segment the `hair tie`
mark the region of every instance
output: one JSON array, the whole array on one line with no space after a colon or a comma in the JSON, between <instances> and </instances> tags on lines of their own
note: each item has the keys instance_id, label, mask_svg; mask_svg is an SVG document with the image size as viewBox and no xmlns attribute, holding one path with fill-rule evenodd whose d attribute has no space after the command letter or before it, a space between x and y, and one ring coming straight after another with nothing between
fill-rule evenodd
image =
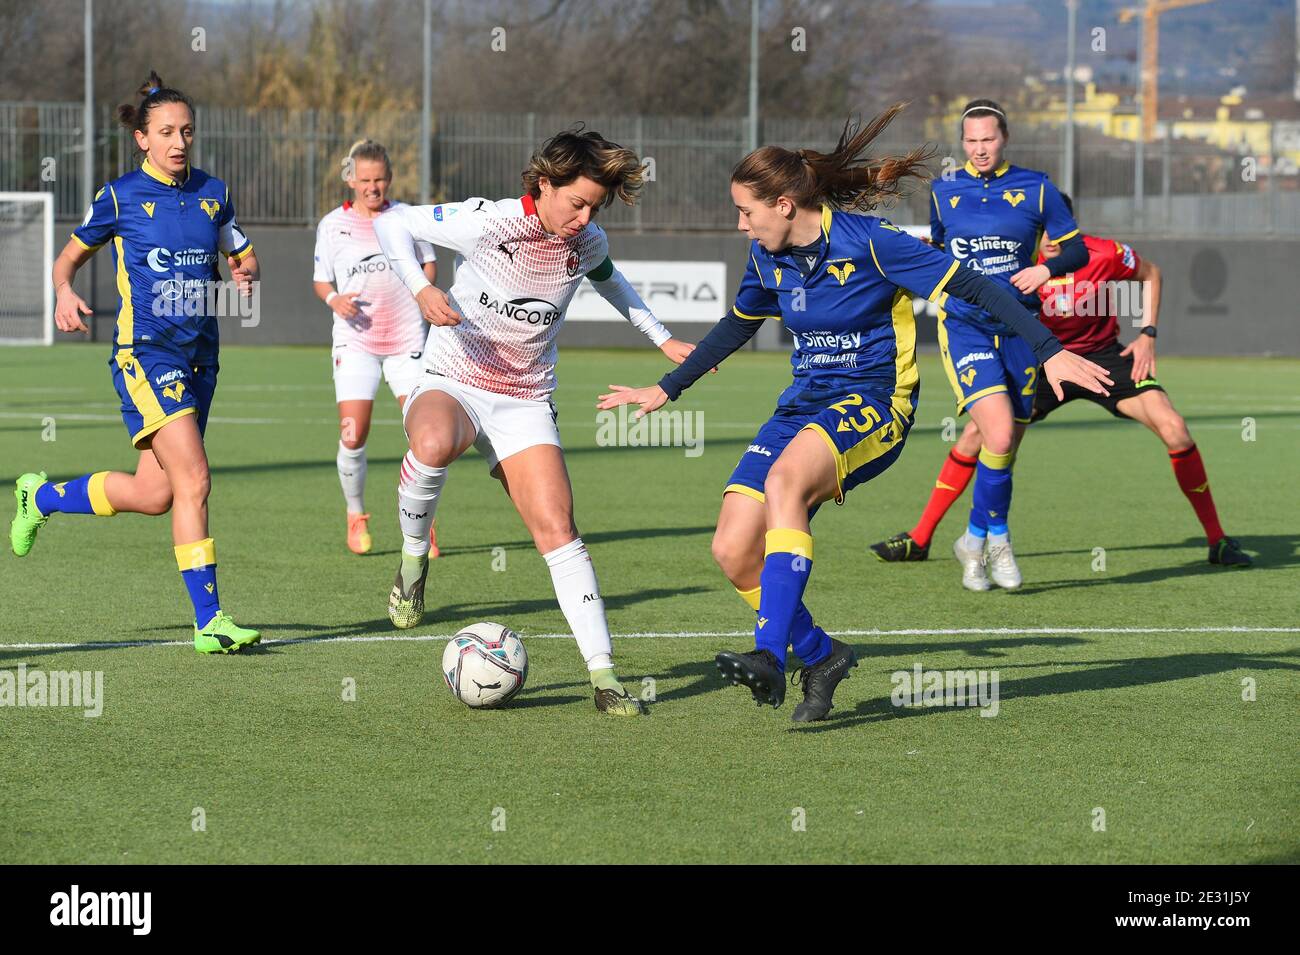
<instances>
[{"instance_id":1,"label":"hair tie","mask_svg":"<svg viewBox=\"0 0 1300 955\"><path fill-rule=\"evenodd\" d=\"M158 92L161 87L150 87L146 93L146 97L150 96Z\"/></svg>"}]
</instances>

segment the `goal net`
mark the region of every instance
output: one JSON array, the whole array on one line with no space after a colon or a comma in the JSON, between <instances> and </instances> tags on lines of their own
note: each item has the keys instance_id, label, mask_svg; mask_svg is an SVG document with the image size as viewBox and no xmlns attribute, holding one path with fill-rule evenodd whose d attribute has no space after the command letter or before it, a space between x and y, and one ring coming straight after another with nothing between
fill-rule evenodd
<instances>
[{"instance_id":1,"label":"goal net","mask_svg":"<svg viewBox=\"0 0 1300 955\"><path fill-rule=\"evenodd\" d=\"M53 344L53 327L54 297L50 275L54 254L54 219L53 196L47 193L0 192L0 333L0 345L33 344Z\"/></svg>"}]
</instances>

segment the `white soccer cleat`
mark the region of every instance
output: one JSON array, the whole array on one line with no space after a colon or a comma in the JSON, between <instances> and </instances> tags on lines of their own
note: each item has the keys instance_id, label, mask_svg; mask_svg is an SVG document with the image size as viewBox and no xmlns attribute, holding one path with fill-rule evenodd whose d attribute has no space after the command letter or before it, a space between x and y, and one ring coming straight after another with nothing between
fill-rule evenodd
<instances>
[{"instance_id":1,"label":"white soccer cleat","mask_svg":"<svg viewBox=\"0 0 1300 955\"><path fill-rule=\"evenodd\" d=\"M1009 542L1005 543L989 544L987 549L986 562L990 576L993 582L1003 589L1013 590L1019 588L1022 583L1022 576L1015 560Z\"/></svg>"},{"instance_id":2,"label":"white soccer cleat","mask_svg":"<svg viewBox=\"0 0 1300 955\"><path fill-rule=\"evenodd\" d=\"M966 589L978 592L987 591L992 588L985 571L983 549L971 549L966 546L966 534L963 533L954 543L953 548L954 555L961 564L963 569L962 584Z\"/></svg>"}]
</instances>

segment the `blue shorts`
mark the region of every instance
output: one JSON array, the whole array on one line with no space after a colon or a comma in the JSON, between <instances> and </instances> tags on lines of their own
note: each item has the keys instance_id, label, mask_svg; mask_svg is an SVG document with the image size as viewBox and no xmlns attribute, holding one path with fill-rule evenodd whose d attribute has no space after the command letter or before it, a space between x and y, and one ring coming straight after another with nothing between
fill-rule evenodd
<instances>
[{"instance_id":1,"label":"blue shorts","mask_svg":"<svg viewBox=\"0 0 1300 955\"><path fill-rule=\"evenodd\" d=\"M131 347L117 348L109 363L115 388L121 400L121 413L134 447L143 450L151 446L153 434L170 421L194 413L201 434L205 430L209 410L215 390L218 371L216 363L197 367L178 349L138 343Z\"/></svg>"},{"instance_id":2,"label":"blue shorts","mask_svg":"<svg viewBox=\"0 0 1300 955\"><path fill-rule=\"evenodd\" d=\"M995 334L963 321L949 319L940 309L938 327L942 362L957 399L957 411L960 415L975 401L989 394L1004 392L1008 394L1016 421L1026 423L1031 419L1038 375L1038 362L1028 344L1020 336Z\"/></svg>"},{"instance_id":3,"label":"blue shorts","mask_svg":"<svg viewBox=\"0 0 1300 955\"><path fill-rule=\"evenodd\" d=\"M889 396L866 393L848 393L820 407L796 410L778 408L774 415L762 426L734 469L724 491L740 493L765 502L764 488L768 470L795 436L807 427L819 434L835 456L838 488L836 503L842 503L846 492L882 473L898 458L914 420L914 410L920 393L917 385L908 397L892 404Z\"/></svg>"}]
</instances>

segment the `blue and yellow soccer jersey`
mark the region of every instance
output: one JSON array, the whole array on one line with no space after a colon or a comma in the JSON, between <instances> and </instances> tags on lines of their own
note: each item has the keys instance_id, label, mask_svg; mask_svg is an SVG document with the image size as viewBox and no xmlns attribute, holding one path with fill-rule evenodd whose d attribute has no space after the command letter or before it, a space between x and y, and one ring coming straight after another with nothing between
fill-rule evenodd
<instances>
[{"instance_id":1,"label":"blue and yellow soccer jersey","mask_svg":"<svg viewBox=\"0 0 1300 955\"><path fill-rule=\"evenodd\" d=\"M826 398L865 388L906 399L919 379L915 363L915 326L910 292L942 304L948 299L942 288L959 266L957 262L878 217L822 209L823 241L819 258L802 272L791 252L769 253L756 241L752 243L749 263L735 301L734 312L742 318L759 321L769 317L782 320L795 338L792 358L793 382L781 396L777 407L791 409L824 405Z\"/></svg>"},{"instance_id":2,"label":"blue and yellow soccer jersey","mask_svg":"<svg viewBox=\"0 0 1300 955\"><path fill-rule=\"evenodd\" d=\"M182 182L158 170L146 159L141 168L110 182L98 192L81 225L71 234L74 240L91 252L111 242L118 293L121 297L115 337L115 349L127 349L144 344L172 347L197 366L215 362L218 350L217 316L211 313L210 282L219 279L218 263L225 253L241 259L253 251L250 242L237 225L227 184L193 167Z\"/></svg>"},{"instance_id":3,"label":"blue and yellow soccer jersey","mask_svg":"<svg viewBox=\"0 0 1300 955\"><path fill-rule=\"evenodd\" d=\"M1079 228L1047 174L1003 162L989 177L981 176L969 162L949 179L933 180L930 215L931 238L959 262L1006 286L1030 311L1037 311L1039 303L1037 293L1024 294L1009 283L1011 275L1036 263L1039 242L1043 234L1058 243L1078 234ZM953 297L945 306L946 318L966 321L1002 335L1011 331L984 310Z\"/></svg>"},{"instance_id":4,"label":"blue and yellow soccer jersey","mask_svg":"<svg viewBox=\"0 0 1300 955\"><path fill-rule=\"evenodd\" d=\"M764 424L734 470L725 490L763 499L767 472L788 444L805 428L824 439L836 462L837 502L847 491L885 471L898 457L914 419L920 377L915 362L915 328L911 292L941 304L948 298L943 289L960 264L880 218L822 208L822 240L815 260L799 263L796 250L768 254L756 241L732 311L741 319L757 321L770 317L783 320L794 336L793 382L781 395L774 415Z\"/></svg>"}]
</instances>

